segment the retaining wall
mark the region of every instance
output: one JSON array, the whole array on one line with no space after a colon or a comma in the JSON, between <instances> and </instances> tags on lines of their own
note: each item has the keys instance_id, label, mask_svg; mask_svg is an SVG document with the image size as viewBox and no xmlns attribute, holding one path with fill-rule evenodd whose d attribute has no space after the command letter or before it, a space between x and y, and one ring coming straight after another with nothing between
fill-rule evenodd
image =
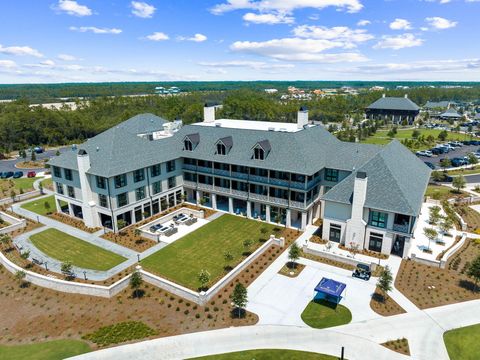
<instances>
[{"instance_id":1,"label":"retaining wall","mask_svg":"<svg viewBox=\"0 0 480 360\"><path fill-rule=\"evenodd\" d=\"M0 206L10 204L14 202L18 202L22 201L41 195L41 194L40 190L36 190L22 194L16 195L13 200L12 198L6 198L0 199Z\"/></svg>"},{"instance_id":2,"label":"retaining wall","mask_svg":"<svg viewBox=\"0 0 480 360\"><path fill-rule=\"evenodd\" d=\"M25 227L26 225L26 220L24 219L19 219L13 216L3 212L0 212L0 218L6 222L10 224L10 225L0 229L0 234L6 234Z\"/></svg>"},{"instance_id":3,"label":"retaining wall","mask_svg":"<svg viewBox=\"0 0 480 360\"><path fill-rule=\"evenodd\" d=\"M368 263L360 260L325 251L313 249L309 248L308 245L303 245L303 252L309 254L322 257L328 259L340 262L345 264L354 266L355 267L359 264L364 264L370 266L372 272L376 270L378 264L373 262Z\"/></svg>"}]
</instances>

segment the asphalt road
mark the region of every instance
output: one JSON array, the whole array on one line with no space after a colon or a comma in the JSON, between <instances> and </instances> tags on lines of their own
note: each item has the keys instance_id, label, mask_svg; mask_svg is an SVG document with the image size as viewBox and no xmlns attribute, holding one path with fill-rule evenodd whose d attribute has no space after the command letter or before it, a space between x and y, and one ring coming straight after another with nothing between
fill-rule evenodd
<instances>
[{"instance_id":1,"label":"asphalt road","mask_svg":"<svg viewBox=\"0 0 480 360\"><path fill-rule=\"evenodd\" d=\"M430 162L439 167L440 161L444 158L449 157L447 158L452 159L456 157L460 157L462 158L468 154L468 153L475 152L478 150L480 150L480 146L476 145L464 145L461 147L454 149L456 150L451 150L448 154L435 155L431 157L422 156L418 157L423 161L426 162Z\"/></svg>"},{"instance_id":2,"label":"asphalt road","mask_svg":"<svg viewBox=\"0 0 480 360\"><path fill-rule=\"evenodd\" d=\"M13 171L11 172L19 171L23 171L25 176L29 169L17 169L15 166L16 163L24 161L23 157L11 160L0 160L0 172L4 172ZM48 150L40 154L36 154L37 160L54 157L57 151L56 149L54 150ZM69 151L72 151L70 147L64 147L59 149L58 150L62 153ZM31 169L37 172L43 171L46 169ZM30 157L30 154L27 152L27 161Z\"/></svg>"}]
</instances>

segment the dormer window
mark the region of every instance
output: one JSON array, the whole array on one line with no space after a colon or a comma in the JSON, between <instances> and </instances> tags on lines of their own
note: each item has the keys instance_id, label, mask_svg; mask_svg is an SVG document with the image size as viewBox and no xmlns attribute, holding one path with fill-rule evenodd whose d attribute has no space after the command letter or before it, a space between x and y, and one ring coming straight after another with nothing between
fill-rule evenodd
<instances>
[{"instance_id":1,"label":"dormer window","mask_svg":"<svg viewBox=\"0 0 480 360\"><path fill-rule=\"evenodd\" d=\"M254 159L259 160L264 160L265 158L265 154L264 150L260 147L255 147L254 150Z\"/></svg>"},{"instance_id":2,"label":"dormer window","mask_svg":"<svg viewBox=\"0 0 480 360\"><path fill-rule=\"evenodd\" d=\"M224 144L220 142L217 145L217 154L220 155L226 155L226 148Z\"/></svg>"},{"instance_id":3,"label":"dormer window","mask_svg":"<svg viewBox=\"0 0 480 360\"><path fill-rule=\"evenodd\" d=\"M191 141L188 138L184 140L184 150L187 151L193 151L193 145Z\"/></svg>"}]
</instances>

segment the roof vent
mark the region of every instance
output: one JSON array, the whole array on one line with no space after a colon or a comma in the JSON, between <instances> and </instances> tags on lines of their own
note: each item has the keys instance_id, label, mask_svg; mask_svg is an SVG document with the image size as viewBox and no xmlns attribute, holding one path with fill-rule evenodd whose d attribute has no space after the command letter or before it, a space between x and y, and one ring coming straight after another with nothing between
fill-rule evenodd
<instances>
[{"instance_id":1,"label":"roof vent","mask_svg":"<svg viewBox=\"0 0 480 360\"><path fill-rule=\"evenodd\" d=\"M215 123L215 127L221 127L221 123Z\"/></svg>"},{"instance_id":2,"label":"roof vent","mask_svg":"<svg viewBox=\"0 0 480 360\"><path fill-rule=\"evenodd\" d=\"M273 127L268 127L268 131L275 131L275 128Z\"/></svg>"},{"instance_id":3,"label":"roof vent","mask_svg":"<svg viewBox=\"0 0 480 360\"><path fill-rule=\"evenodd\" d=\"M404 96L407 100L408 98L408 94L405 94Z\"/></svg>"},{"instance_id":4,"label":"roof vent","mask_svg":"<svg viewBox=\"0 0 480 360\"><path fill-rule=\"evenodd\" d=\"M367 176L366 172L357 172L356 177L356 178L360 179L364 179L368 177Z\"/></svg>"},{"instance_id":5,"label":"roof vent","mask_svg":"<svg viewBox=\"0 0 480 360\"><path fill-rule=\"evenodd\" d=\"M97 146L96 149L97 152L101 149Z\"/></svg>"}]
</instances>

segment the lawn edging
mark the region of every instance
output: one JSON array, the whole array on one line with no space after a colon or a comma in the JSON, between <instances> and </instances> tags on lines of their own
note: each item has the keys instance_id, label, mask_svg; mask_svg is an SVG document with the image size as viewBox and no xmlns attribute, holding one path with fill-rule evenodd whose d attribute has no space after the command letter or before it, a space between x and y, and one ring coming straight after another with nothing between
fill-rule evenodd
<instances>
[{"instance_id":1,"label":"lawn edging","mask_svg":"<svg viewBox=\"0 0 480 360\"><path fill-rule=\"evenodd\" d=\"M274 235L270 235L270 238L262 245L227 274L206 291L198 292L157 275L151 273L142 269L140 271L145 281L157 287L191 301L201 306L205 305L211 299L228 283L232 280L249 265L267 250L272 245L278 246L282 248L285 246L285 239L282 237L277 239Z\"/></svg>"},{"instance_id":2,"label":"lawn edging","mask_svg":"<svg viewBox=\"0 0 480 360\"><path fill-rule=\"evenodd\" d=\"M42 194L40 190L32 190L34 191L27 192L23 194L19 194L17 195L12 199L11 197L0 199L0 206L10 204L15 202L19 202L30 199L31 198L36 197Z\"/></svg>"}]
</instances>

